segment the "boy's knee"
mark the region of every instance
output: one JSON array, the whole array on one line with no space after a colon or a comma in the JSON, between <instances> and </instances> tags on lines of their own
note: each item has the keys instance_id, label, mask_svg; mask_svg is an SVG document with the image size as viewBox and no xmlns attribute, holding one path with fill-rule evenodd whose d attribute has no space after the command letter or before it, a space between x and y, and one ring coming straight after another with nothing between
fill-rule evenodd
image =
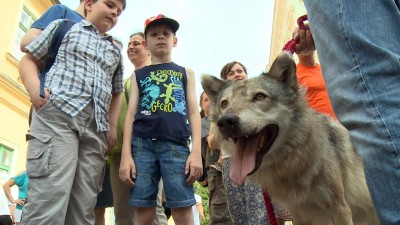
<instances>
[{"instance_id":1,"label":"boy's knee","mask_svg":"<svg viewBox=\"0 0 400 225\"><path fill-rule=\"evenodd\" d=\"M139 224L148 225L152 225L155 218L156 208L154 207L135 207L135 211L134 213L136 222Z\"/></svg>"},{"instance_id":2,"label":"boy's knee","mask_svg":"<svg viewBox=\"0 0 400 225\"><path fill-rule=\"evenodd\" d=\"M178 224L188 224L185 222L189 221L193 221L193 217L192 206L185 206L187 207L172 208L171 211L172 216L174 220Z\"/></svg>"}]
</instances>

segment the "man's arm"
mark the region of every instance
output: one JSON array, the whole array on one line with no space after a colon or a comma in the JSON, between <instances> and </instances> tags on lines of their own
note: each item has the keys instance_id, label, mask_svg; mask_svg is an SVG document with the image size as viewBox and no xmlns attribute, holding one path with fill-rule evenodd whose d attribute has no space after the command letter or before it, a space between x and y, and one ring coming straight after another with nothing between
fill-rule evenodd
<instances>
[{"instance_id":1,"label":"man's arm","mask_svg":"<svg viewBox=\"0 0 400 225\"><path fill-rule=\"evenodd\" d=\"M110 128L109 132L108 149L105 155L109 155L115 146L117 142L117 131L118 121L122 103L121 94L124 90L123 77L123 62L121 54L120 57L119 63L114 73L112 81L112 89L113 95L111 101L109 112L109 122ZM114 42L112 44L119 48Z\"/></svg>"},{"instance_id":2,"label":"man's arm","mask_svg":"<svg viewBox=\"0 0 400 225\"><path fill-rule=\"evenodd\" d=\"M121 99L121 93L117 93L113 94L110 106L109 115L109 121L110 127L109 136L108 149L105 155L109 155L114 147L116 143L117 139L117 134L116 132L119 114L120 113L122 100Z\"/></svg>"}]
</instances>

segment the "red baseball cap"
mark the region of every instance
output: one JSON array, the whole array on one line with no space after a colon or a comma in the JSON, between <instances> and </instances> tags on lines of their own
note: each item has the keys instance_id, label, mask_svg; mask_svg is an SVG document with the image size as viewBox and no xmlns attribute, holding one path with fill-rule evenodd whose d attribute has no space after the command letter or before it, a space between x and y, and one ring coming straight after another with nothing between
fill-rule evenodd
<instances>
[{"instance_id":1,"label":"red baseball cap","mask_svg":"<svg viewBox=\"0 0 400 225\"><path fill-rule=\"evenodd\" d=\"M157 24L165 24L171 28L174 33L179 29L179 24L176 20L169 18L162 14L158 14L157 16L154 16L147 19L146 20L144 24L145 30L144 28L144 33L146 34L149 27L150 27Z\"/></svg>"}]
</instances>

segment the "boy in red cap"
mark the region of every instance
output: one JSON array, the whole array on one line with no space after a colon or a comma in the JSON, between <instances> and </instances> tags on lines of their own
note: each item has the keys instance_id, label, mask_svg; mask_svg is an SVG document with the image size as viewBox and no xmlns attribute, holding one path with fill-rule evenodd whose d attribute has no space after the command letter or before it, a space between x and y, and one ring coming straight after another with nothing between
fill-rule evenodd
<instances>
[{"instance_id":1,"label":"boy in red cap","mask_svg":"<svg viewBox=\"0 0 400 225\"><path fill-rule=\"evenodd\" d=\"M193 225L194 221L191 206L195 204L193 184L202 174L201 149L201 122L197 107L197 101L195 91L195 76L193 70L178 65L172 62L171 57L172 48L176 46L177 40L175 34L179 27L179 22L160 14L145 21L145 37L144 46L150 50L152 57L152 64L135 71L131 78L131 93L124 125L122 154L120 169L120 178L132 188L130 203L135 209L135 216L139 225L151 225L154 219L159 180L162 176L166 198L166 207L171 208L174 220L177 225ZM192 147L191 152L188 146L191 135Z\"/></svg>"}]
</instances>

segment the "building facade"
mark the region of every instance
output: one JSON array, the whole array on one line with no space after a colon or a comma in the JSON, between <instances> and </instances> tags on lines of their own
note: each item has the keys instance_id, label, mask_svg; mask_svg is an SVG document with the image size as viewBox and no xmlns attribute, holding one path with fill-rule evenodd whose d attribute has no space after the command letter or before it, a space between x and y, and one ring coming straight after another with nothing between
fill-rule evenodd
<instances>
[{"instance_id":1,"label":"building facade","mask_svg":"<svg viewBox=\"0 0 400 225\"><path fill-rule=\"evenodd\" d=\"M304 6L303 0L275 0L273 23L271 42L270 51L269 63L267 67L270 68L270 67L277 56L282 50L283 46L290 40L292 39L292 34L295 27L297 27L297 18L307 13ZM296 61L296 56L294 56Z\"/></svg>"},{"instance_id":2,"label":"building facade","mask_svg":"<svg viewBox=\"0 0 400 225\"><path fill-rule=\"evenodd\" d=\"M51 6L60 2L57 0L1 0L0 17L0 29L3 35L0 35L0 180L3 181L21 171L25 170L26 160L26 151L27 147L26 134L29 129L28 120L30 105L29 97L21 81L18 70L19 61L23 55L19 48L19 44L21 39L33 22Z\"/></svg>"}]
</instances>

